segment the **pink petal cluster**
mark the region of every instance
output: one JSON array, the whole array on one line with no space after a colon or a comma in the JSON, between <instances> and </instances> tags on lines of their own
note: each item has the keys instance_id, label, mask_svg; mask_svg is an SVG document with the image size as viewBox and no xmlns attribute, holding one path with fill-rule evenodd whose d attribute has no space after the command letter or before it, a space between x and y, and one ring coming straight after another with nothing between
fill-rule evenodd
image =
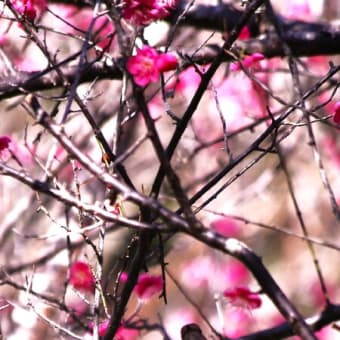
<instances>
[{"instance_id":1,"label":"pink petal cluster","mask_svg":"<svg viewBox=\"0 0 340 340\"><path fill-rule=\"evenodd\" d=\"M132 23L139 25L147 25L154 21L162 19L168 16L170 12L171 8L175 7L175 1L169 0L125 0L122 13L122 17Z\"/></svg>"},{"instance_id":2,"label":"pink petal cluster","mask_svg":"<svg viewBox=\"0 0 340 340\"><path fill-rule=\"evenodd\" d=\"M258 294L250 291L248 287L242 286L238 286L230 289L226 289L223 293L223 294L230 302L233 306L240 307L248 309L255 309L259 308L262 304L262 301Z\"/></svg>"},{"instance_id":3,"label":"pink petal cluster","mask_svg":"<svg viewBox=\"0 0 340 340\"><path fill-rule=\"evenodd\" d=\"M8 150L9 150L10 145L12 141L11 140L8 136L0 136L0 157Z\"/></svg>"},{"instance_id":4,"label":"pink petal cluster","mask_svg":"<svg viewBox=\"0 0 340 340\"><path fill-rule=\"evenodd\" d=\"M152 82L158 81L161 72L169 71L177 68L178 62L176 56L170 53L160 53L152 47L146 45L139 49L138 48L137 54L128 58L126 66L128 71L132 75L134 80L137 85L141 86L145 86Z\"/></svg>"},{"instance_id":5,"label":"pink petal cluster","mask_svg":"<svg viewBox=\"0 0 340 340\"><path fill-rule=\"evenodd\" d=\"M224 217L213 221L211 224L212 229L214 230L223 236L228 237L236 237L240 236L240 232L241 232L240 228L236 221L236 220L233 219L228 217Z\"/></svg>"},{"instance_id":6,"label":"pink petal cluster","mask_svg":"<svg viewBox=\"0 0 340 340\"><path fill-rule=\"evenodd\" d=\"M13 0L11 1L12 5L16 11L27 19L27 20L32 21L36 18L37 14L46 8L46 4L45 0Z\"/></svg>"},{"instance_id":7,"label":"pink petal cluster","mask_svg":"<svg viewBox=\"0 0 340 340\"><path fill-rule=\"evenodd\" d=\"M78 261L73 263L70 269L70 277L69 281L72 286L76 289L91 292L93 292L95 288L95 279L91 270L91 269L87 263L80 261Z\"/></svg>"},{"instance_id":8,"label":"pink petal cluster","mask_svg":"<svg viewBox=\"0 0 340 340\"><path fill-rule=\"evenodd\" d=\"M334 107L333 122L337 124L340 124L340 101L339 101L335 103Z\"/></svg>"},{"instance_id":9,"label":"pink petal cluster","mask_svg":"<svg viewBox=\"0 0 340 340\"><path fill-rule=\"evenodd\" d=\"M153 275L151 275L148 273L142 273L139 277L136 285L134 289L134 291L140 300L147 300L149 299L156 294L160 293L162 291L163 287L163 280L161 275L157 276Z\"/></svg>"},{"instance_id":10,"label":"pink petal cluster","mask_svg":"<svg viewBox=\"0 0 340 340\"><path fill-rule=\"evenodd\" d=\"M263 54L259 53L255 53L251 55L244 58L243 61L234 63L232 63L230 67L231 71L237 71L241 70L241 63L244 68L248 68L255 65L258 62L264 59L265 57Z\"/></svg>"}]
</instances>

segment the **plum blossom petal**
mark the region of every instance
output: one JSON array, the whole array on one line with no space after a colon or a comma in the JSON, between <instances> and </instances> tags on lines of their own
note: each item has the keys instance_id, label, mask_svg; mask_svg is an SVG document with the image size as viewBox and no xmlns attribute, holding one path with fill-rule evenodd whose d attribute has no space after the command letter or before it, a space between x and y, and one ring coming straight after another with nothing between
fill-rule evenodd
<instances>
[{"instance_id":1,"label":"plum blossom petal","mask_svg":"<svg viewBox=\"0 0 340 340\"><path fill-rule=\"evenodd\" d=\"M137 339L139 334L138 330L129 328L124 326L125 325L121 325L118 329L115 336L115 340L133 340Z\"/></svg>"},{"instance_id":2,"label":"plum blossom petal","mask_svg":"<svg viewBox=\"0 0 340 340\"><path fill-rule=\"evenodd\" d=\"M166 17L170 14L170 10L176 5L176 1L166 0L125 0L123 3L123 9L122 14L123 18L135 24L140 25L147 25L154 21L162 19Z\"/></svg>"},{"instance_id":3,"label":"plum blossom petal","mask_svg":"<svg viewBox=\"0 0 340 340\"><path fill-rule=\"evenodd\" d=\"M334 107L333 122L337 124L340 124L340 101L339 101L335 103Z\"/></svg>"},{"instance_id":4,"label":"plum blossom petal","mask_svg":"<svg viewBox=\"0 0 340 340\"><path fill-rule=\"evenodd\" d=\"M158 81L160 74L159 70L156 66L156 62L158 57L158 52L154 49L149 46L145 46L137 51L137 55L129 57L127 64L127 69L133 77L136 84L140 86L147 86L150 82L154 82Z\"/></svg>"},{"instance_id":5,"label":"plum blossom petal","mask_svg":"<svg viewBox=\"0 0 340 340\"><path fill-rule=\"evenodd\" d=\"M162 291L163 287L163 280L161 275L157 276L153 275L151 275L148 273L144 273L139 276L139 277L138 281L134 289L134 291L140 300L147 300L149 299L156 294L160 293Z\"/></svg>"},{"instance_id":6,"label":"plum blossom petal","mask_svg":"<svg viewBox=\"0 0 340 340\"><path fill-rule=\"evenodd\" d=\"M12 0L11 3L14 9L20 14L24 16L27 20L32 21L46 8L46 1L44 0Z\"/></svg>"},{"instance_id":7,"label":"plum blossom petal","mask_svg":"<svg viewBox=\"0 0 340 340\"><path fill-rule=\"evenodd\" d=\"M95 287L95 279L92 273L91 269L87 263L80 261L78 261L73 263L70 269L70 279L69 281L72 286L76 289L92 292L94 291Z\"/></svg>"},{"instance_id":8,"label":"plum blossom petal","mask_svg":"<svg viewBox=\"0 0 340 340\"><path fill-rule=\"evenodd\" d=\"M134 80L136 84L143 87L147 85L152 82L157 82L160 77L160 73L163 72L172 70L176 68L178 64L177 59L174 54L168 53L158 53L158 51L151 47L146 45L139 49L138 48L137 54L128 58L126 66L128 71L132 75Z\"/></svg>"},{"instance_id":9,"label":"plum blossom petal","mask_svg":"<svg viewBox=\"0 0 340 340\"><path fill-rule=\"evenodd\" d=\"M10 137L6 136L0 136L0 158L4 155L7 150L8 152L11 142L12 142Z\"/></svg>"},{"instance_id":10,"label":"plum blossom petal","mask_svg":"<svg viewBox=\"0 0 340 340\"><path fill-rule=\"evenodd\" d=\"M240 307L248 309L256 309L260 307L261 307L262 303L261 299L257 293L251 292L249 288L244 286L239 286L230 289L226 289L223 293L223 294L230 302L233 306Z\"/></svg>"},{"instance_id":11,"label":"plum blossom petal","mask_svg":"<svg viewBox=\"0 0 340 340\"><path fill-rule=\"evenodd\" d=\"M176 69L178 65L178 61L176 56L174 54L168 53L163 53L161 54L160 54L156 62L157 66L160 72L164 72L169 71Z\"/></svg>"},{"instance_id":12,"label":"plum blossom petal","mask_svg":"<svg viewBox=\"0 0 340 340\"><path fill-rule=\"evenodd\" d=\"M220 234L226 237L236 237L240 236L240 228L235 219L227 217L224 217L213 221L211 224L212 229L219 233Z\"/></svg>"}]
</instances>

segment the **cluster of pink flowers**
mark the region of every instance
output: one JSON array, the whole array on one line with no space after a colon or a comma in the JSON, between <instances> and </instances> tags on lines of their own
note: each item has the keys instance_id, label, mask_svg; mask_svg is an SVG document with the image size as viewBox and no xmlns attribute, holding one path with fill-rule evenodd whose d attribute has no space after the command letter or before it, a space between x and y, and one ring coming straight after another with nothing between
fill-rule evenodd
<instances>
[{"instance_id":1,"label":"cluster of pink flowers","mask_svg":"<svg viewBox=\"0 0 340 340\"><path fill-rule=\"evenodd\" d=\"M256 309L262 306L262 301L258 294L251 291L248 287L242 286L237 286L237 287L230 289L226 289L223 294L229 301L232 306L239 307L249 309Z\"/></svg>"},{"instance_id":2,"label":"cluster of pink flowers","mask_svg":"<svg viewBox=\"0 0 340 340\"><path fill-rule=\"evenodd\" d=\"M177 59L175 55L170 53L160 53L152 47L146 45L139 49L138 48L137 54L128 58L126 66L128 71L132 75L134 80L137 85L141 86L145 86L152 82L158 82L160 75L160 73L176 69L178 65Z\"/></svg>"},{"instance_id":3,"label":"cluster of pink flowers","mask_svg":"<svg viewBox=\"0 0 340 340\"><path fill-rule=\"evenodd\" d=\"M16 11L30 21L34 21L34 20L40 11L44 10L46 8L46 4L45 0L13 0L11 1L12 5Z\"/></svg>"},{"instance_id":4,"label":"cluster of pink flowers","mask_svg":"<svg viewBox=\"0 0 340 340\"><path fill-rule=\"evenodd\" d=\"M81 261L77 261L72 264L70 270L70 277L69 281L72 286L76 289L91 292L93 292L95 288L95 279L91 270L90 266L86 263Z\"/></svg>"},{"instance_id":5,"label":"cluster of pink flowers","mask_svg":"<svg viewBox=\"0 0 340 340\"><path fill-rule=\"evenodd\" d=\"M240 62L232 63L230 67L231 71L237 71L241 70L241 63L244 68L248 68L252 66L254 66L260 61L264 59L265 57L263 54L259 53L255 53L251 55L246 57Z\"/></svg>"},{"instance_id":6,"label":"cluster of pink flowers","mask_svg":"<svg viewBox=\"0 0 340 340\"><path fill-rule=\"evenodd\" d=\"M147 25L154 21L158 20L163 19L169 15L170 11L175 5L175 1L169 0L125 0L123 9L122 14L123 18L135 24L140 25Z\"/></svg>"}]
</instances>

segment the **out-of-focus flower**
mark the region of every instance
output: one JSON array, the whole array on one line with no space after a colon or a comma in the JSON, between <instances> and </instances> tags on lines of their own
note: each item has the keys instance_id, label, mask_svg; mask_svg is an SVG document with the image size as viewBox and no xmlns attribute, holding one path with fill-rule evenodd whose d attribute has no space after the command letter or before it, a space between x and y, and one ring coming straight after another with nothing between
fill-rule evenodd
<instances>
[{"instance_id":1,"label":"out-of-focus flower","mask_svg":"<svg viewBox=\"0 0 340 340\"><path fill-rule=\"evenodd\" d=\"M211 225L212 229L219 233L220 234L226 237L235 237L240 236L240 229L237 223L234 219L227 217L223 217L212 222Z\"/></svg>"},{"instance_id":2,"label":"out-of-focus flower","mask_svg":"<svg viewBox=\"0 0 340 340\"><path fill-rule=\"evenodd\" d=\"M251 36L250 31L248 27L249 26L244 26L241 31L238 37L238 39L243 40L249 39Z\"/></svg>"},{"instance_id":3,"label":"out-of-focus flower","mask_svg":"<svg viewBox=\"0 0 340 340\"><path fill-rule=\"evenodd\" d=\"M26 19L30 21L34 21L34 20L38 14L39 13L43 11L46 7L46 1L44 0L12 0L11 3L14 8L19 14L23 15Z\"/></svg>"},{"instance_id":4,"label":"out-of-focus flower","mask_svg":"<svg viewBox=\"0 0 340 340\"><path fill-rule=\"evenodd\" d=\"M83 297L82 297L78 294L77 293L70 290L71 291L68 291L66 296L65 299L66 306L73 312L71 313L77 316L77 317L81 317L88 314L90 311L90 307L87 301L85 301ZM68 324L73 324L76 322L73 316L69 315L66 320Z\"/></svg>"},{"instance_id":5,"label":"out-of-focus flower","mask_svg":"<svg viewBox=\"0 0 340 340\"><path fill-rule=\"evenodd\" d=\"M210 255L196 256L193 260L187 262L181 271L181 282L188 288L192 290L202 291L207 289L211 292L218 292L222 291L229 286L246 285L249 281L249 272L245 266L240 262L236 260L230 260L226 261Z\"/></svg>"},{"instance_id":6,"label":"out-of-focus flower","mask_svg":"<svg viewBox=\"0 0 340 340\"><path fill-rule=\"evenodd\" d=\"M7 41L7 37L6 34L2 33L0 33L0 46L4 46L5 45Z\"/></svg>"},{"instance_id":7,"label":"out-of-focus flower","mask_svg":"<svg viewBox=\"0 0 340 340\"><path fill-rule=\"evenodd\" d=\"M250 332L252 328L256 324L256 320L252 314L247 310L239 308L226 308L224 315L224 327L219 331L224 335L230 338L238 338Z\"/></svg>"},{"instance_id":8,"label":"out-of-focus flower","mask_svg":"<svg viewBox=\"0 0 340 340\"><path fill-rule=\"evenodd\" d=\"M248 287L242 286L238 286L230 289L226 289L223 293L224 296L229 300L230 304L236 307L240 307L248 309L255 309L259 308L262 304L262 301L260 297L257 293L251 292Z\"/></svg>"},{"instance_id":9,"label":"out-of-focus flower","mask_svg":"<svg viewBox=\"0 0 340 340\"><path fill-rule=\"evenodd\" d=\"M35 153L35 146L30 145L26 144L24 145L16 141L15 138L7 136L0 136L0 160L5 161L9 160L11 158L15 160L19 165L24 166L30 165L32 162L32 158Z\"/></svg>"},{"instance_id":10,"label":"out-of-focus flower","mask_svg":"<svg viewBox=\"0 0 340 340\"><path fill-rule=\"evenodd\" d=\"M128 278L128 274L127 272L123 272L120 274L119 281L123 283L127 282Z\"/></svg>"},{"instance_id":11,"label":"out-of-focus flower","mask_svg":"<svg viewBox=\"0 0 340 340\"><path fill-rule=\"evenodd\" d=\"M336 102L334 106L334 110L333 119L334 123L339 124L340 124L340 101L339 101L337 102Z\"/></svg>"},{"instance_id":12,"label":"out-of-focus flower","mask_svg":"<svg viewBox=\"0 0 340 340\"><path fill-rule=\"evenodd\" d=\"M173 54L169 53L159 53L153 48L149 46L145 45L140 49L138 49L137 54L128 58L127 63L127 69L133 77L136 84L140 86L145 86L152 82L158 81L161 72L169 71L174 69L178 66L177 58Z\"/></svg>"},{"instance_id":13,"label":"out-of-focus flower","mask_svg":"<svg viewBox=\"0 0 340 340\"><path fill-rule=\"evenodd\" d=\"M160 53L158 57L156 63L157 67L160 72L165 72L169 71L174 70L176 69L178 65L178 61L176 56L174 54L168 53Z\"/></svg>"},{"instance_id":14,"label":"out-of-focus flower","mask_svg":"<svg viewBox=\"0 0 340 340\"><path fill-rule=\"evenodd\" d=\"M197 89L201 81L201 77L198 72L195 68L191 66L179 73L178 77L172 78L166 86L166 90L169 92L179 94L186 97L190 99L192 95ZM202 72L203 74L203 69Z\"/></svg>"},{"instance_id":15,"label":"out-of-focus flower","mask_svg":"<svg viewBox=\"0 0 340 340\"><path fill-rule=\"evenodd\" d=\"M134 289L134 291L138 297L139 299L144 301L149 299L156 294L160 293L162 291L163 285L163 280L161 276L150 275L149 273L142 273L139 277L136 285Z\"/></svg>"},{"instance_id":16,"label":"out-of-focus flower","mask_svg":"<svg viewBox=\"0 0 340 340\"><path fill-rule=\"evenodd\" d=\"M118 329L115 335L114 339L117 340L133 340L137 339L139 334L138 330L125 327L124 325L121 325Z\"/></svg>"},{"instance_id":17,"label":"out-of-focus flower","mask_svg":"<svg viewBox=\"0 0 340 340\"><path fill-rule=\"evenodd\" d=\"M231 259L225 266L225 280L228 284L229 285L234 286L243 285L248 283L250 278L250 273L249 271L244 264L237 260L233 259Z\"/></svg>"},{"instance_id":18,"label":"out-of-focus flower","mask_svg":"<svg viewBox=\"0 0 340 340\"><path fill-rule=\"evenodd\" d=\"M70 279L69 281L72 286L76 289L92 292L94 291L95 287L95 279L88 264L84 262L78 261L73 263L70 269Z\"/></svg>"},{"instance_id":19,"label":"out-of-focus flower","mask_svg":"<svg viewBox=\"0 0 340 340\"><path fill-rule=\"evenodd\" d=\"M110 321L111 320L107 319L100 323L99 322L98 329L98 333L101 337L105 335L109 326ZM89 327L92 331L94 327L94 323L92 322L89 323Z\"/></svg>"},{"instance_id":20,"label":"out-of-focus flower","mask_svg":"<svg viewBox=\"0 0 340 340\"><path fill-rule=\"evenodd\" d=\"M140 25L147 25L154 21L162 19L168 16L171 9L176 5L176 1L166 0L125 0L123 3L123 9L122 14L123 18L135 24Z\"/></svg>"},{"instance_id":21,"label":"out-of-focus flower","mask_svg":"<svg viewBox=\"0 0 340 340\"><path fill-rule=\"evenodd\" d=\"M312 15L309 0L289 0L285 2L285 16L288 18L298 20L305 20L312 19Z\"/></svg>"},{"instance_id":22,"label":"out-of-focus flower","mask_svg":"<svg viewBox=\"0 0 340 340\"><path fill-rule=\"evenodd\" d=\"M266 58L265 57L263 54L259 53L255 53L251 55L246 57L240 62L232 63L230 67L231 71L237 71L241 70L241 63L244 68L248 68L257 65L258 62Z\"/></svg>"},{"instance_id":23,"label":"out-of-focus flower","mask_svg":"<svg viewBox=\"0 0 340 340\"><path fill-rule=\"evenodd\" d=\"M9 147L11 143L12 142L10 137L6 136L0 136L0 158L2 158L5 153L9 150Z\"/></svg>"}]
</instances>

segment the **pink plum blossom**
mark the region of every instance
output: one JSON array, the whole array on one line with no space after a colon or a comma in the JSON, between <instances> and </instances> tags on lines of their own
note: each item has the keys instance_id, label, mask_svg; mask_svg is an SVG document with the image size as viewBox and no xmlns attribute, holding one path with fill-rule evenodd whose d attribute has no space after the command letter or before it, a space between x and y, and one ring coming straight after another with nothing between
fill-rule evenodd
<instances>
[{"instance_id":1,"label":"pink plum blossom","mask_svg":"<svg viewBox=\"0 0 340 340\"><path fill-rule=\"evenodd\" d=\"M266 101L263 91L259 91L255 83L244 74L237 72L224 79L215 86L215 91L211 91L208 106L209 114L203 111L197 113L194 117L193 124L195 132L202 142L208 142L222 135L223 131L220 117L216 105L215 97L218 97L219 103L224 121L226 122L227 132L231 133L253 122L257 119L267 116L267 113L265 105Z\"/></svg>"},{"instance_id":2,"label":"pink plum blossom","mask_svg":"<svg viewBox=\"0 0 340 340\"><path fill-rule=\"evenodd\" d=\"M124 325L121 325L118 329L115 335L114 339L117 340L133 340L137 339L139 334L138 330L125 327Z\"/></svg>"},{"instance_id":3,"label":"pink plum blossom","mask_svg":"<svg viewBox=\"0 0 340 340\"><path fill-rule=\"evenodd\" d=\"M249 26L244 26L241 31L238 37L238 39L242 40L246 40L250 38L251 36L250 31L248 27Z\"/></svg>"},{"instance_id":4,"label":"pink plum blossom","mask_svg":"<svg viewBox=\"0 0 340 340\"><path fill-rule=\"evenodd\" d=\"M122 14L123 18L132 23L139 25L147 25L154 21L162 19L168 16L170 12L171 8L173 8L175 4L175 1L163 0L125 0L123 3L123 9Z\"/></svg>"},{"instance_id":5,"label":"pink plum blossom","mask_svg":"<svg viewBox=\"0 0 340 340\"><path fill-rule=\"evenodd\" d=\"M12 142L10 137L6 136L0 136L0 158L2 158L6 152L6 151L8 152L11 142Z\"/></svg>"},{"instance_id":6,"label":"pink plum blossom","mask_svg":"<svg viewBox=\"0 0 340 340\"><path fill-rule=\"evenodd\" d=\"M75 289L93 292L95 288L95 279L91 270L91 269L87 263L81 261L77 261L72 264L70 270L70 277L69 281L70 283Z\"/></svg>"},{"instance_id":7,"label":"pink plum blossom","mask_svg":"<svg viewBox=\"0 0 340 340\"><path fill-rule=\"evenodd\" d=\"M225 266L225 282L230 286L242 285L246 284L249 280L250 279L250 275L249 271L244 264L239 261L235 259L230 259Z\"/></svg>"},{"instance_id":8,"label":"pink plum blossom","mask_svg":"<svg viewBox=\"0 0 340 340\"><path fill-rule=\"evenodd\" d=\"M201 78L199 74L195 68L191 66L191 67L188 68L184 70L178 75L177 79L173 78L166 86L167 91L170 91L181 94L185 96L189 99L194 91L198 88L199 84L200 84Z\"/></svg>"},{"instance_id":9,"label":"pink plum blossom","mask_svg":"<svg viewBox=\"0 0 340 340\"><path fill-rule=\"evenodd\" d=\"M254 325L256 321L252 314L248 310L239 308L227 308L224 314L224 320L225 320L222 333L227 336L231 338L238 338L247 333Z\"/></svg>"},{"instance_id":10,"label":"pink plum blossom","mask_svg":"<svg viewBox=\"0 0 340 340\"><path fill-rule=\"evenodd\" d=\"M160 74L159 70L156 66L156 62L158 57L158 52L154 49L148 46L145 46L137 51L137 55L129 57L127 64L127 69L133 77L136 84L140 86L147 86L150 82L154 82L158 81Z\"/></svg>"},{"instance_id":11,"label":"pink plum blossom","mask_svg":"<svg viewBox=\"0 0 340 340\"><path fill-rule=\"evenodd\" d=\"M98 328L98 332L99 336L103 337L106 333L109 326L110 321L111 320L107 319L100 323L99 322ZM94 327L94 323L92 322L90 322L89 327L92 331Z\"/></svg>"},{"instance_id":12,"label":"pink plum blossom","mask_svg":"<svg viewBox=\"0 0 340 340\"><path fill-rule=\"evenodd\" d=\"M339 101L335 103L334 107L333 122L337 124L340 124L340 101Z\"/></svg>"},{"instance_id":13,"label":"pink plum blossom","mask_svg":"<svg viewBox=\"0 0 340 340\"><path fill-rule=\"evenodd\" d=\"M231 260L227 261L218 259L210 255L205 255L203 256L199 256L188 262L183 268L181 272L181 281L188 287L199 290L208 289L214 292L224 290L226 286L231 286L236 285L247 284L249 280L249 272L243 264L235 260Z\"/></svg>"},{"instance_id":14,"label":"pink plum blossom","mask_svg":"<svg viewBox=\"0 0 340 340\"><path fill-rule=\"evenodd\" d=\"M145 86L152 82L158 82L161 72L168 71L172 70L176 68L178 64L177 59L173 54L169 53L159 53L153 48L149 46L145 45L140 49L138 49L137 54L128 58L127 65L127 69L132 76L136 84L140 86Z\"/></svg>"},{"instance_id":15,"label":"pink plum blossom","mask_svg":"<svg viewBox=\"0 0 340 340\"><path fill-rule=\"evenodd\" d=\"M239 226L235 220L231 218L227 217L223 217L212 222L211 225L212 229L214 230L223 236L228 237L236 237L240 236L240 230Z\"/></svg>"},{"instance_id":16,"label":"pink plum blossom","mask_svg":"<svg viewBox=\"0 0 340 340\"><path fill-rule=\"evenodd\" d=\"M136 285L134 289L135 294L137 295L139 299L144 301L149 299L156 294L160 293L162 291L163 287L163 280L161 275L158 276L152 275L148 273L142 273L139 277Z\"/></svg>"},{"instance_id":17,"label":"pink plum blossom","mask_svg":"<svg viewBox=\"0 0 340 340\"><path fill-rule=\"evenodd\" d=\"M168 53L161 53L157 59L156 64L157 67L160 72L165 72L170 71L176 69L178 65L178 61L176 56L174 54Z\"/></svg>"},{"instance_id":18,"label":"pink plum blossom","mask_svg":"<svg viewBox=\"0 0 340 340\"><path fill-rule=\"evenodd\" d=\"M27 165L31 164L32 160L32 155L35 151L34 152L34 147L23 145L17 142L14 138L7 136L0 136L0 160L6 161L10 159L11 157L15 159L20 165Z\"/></svg>"},{"instance_id":19,"label":"pink plum blossom","mask_svg":"<svg viewBox=\"0 0 340 340\"><path fill-rule=\"evenodd\" d=\"M46 1L44 0L12 0L11 2L14 9L28 20L33 21L46 7Z\"/></svg>"},{"instance_id":20,"label":"pink plum blossom","mask_svg":"<svg viewBox=\"0 0 340 340\"><path fill-rule=\"evenodd\" d=\"M229 300L230 304L236 307L240 307L248 309L256 309L260 307L261 307L262 303L261 299L257 293L251 292L249 288L244 286L236 286L238 287L226 289L223 293L224 296Z\"/></svg>"}]
</instances>

